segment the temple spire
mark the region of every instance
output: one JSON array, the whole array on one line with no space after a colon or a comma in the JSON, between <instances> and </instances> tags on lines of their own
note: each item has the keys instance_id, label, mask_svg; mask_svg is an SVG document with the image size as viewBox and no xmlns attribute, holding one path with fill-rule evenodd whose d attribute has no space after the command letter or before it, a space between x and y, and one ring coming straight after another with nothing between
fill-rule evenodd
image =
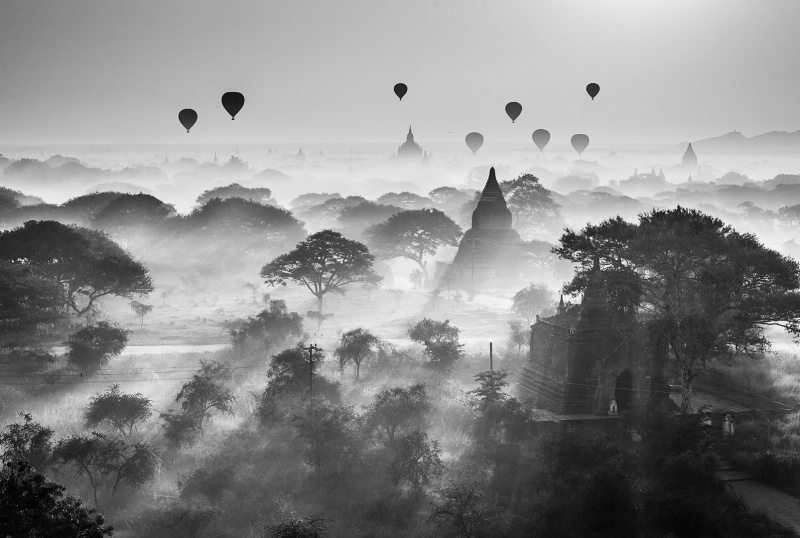
<instances>
[{"instance_id":1,"label":"temple spire","mask_svg":"<svg viewBox=\"0 0 800 538\"><path fill-rule=\"evenodd\" d=\"M561 315L565 314L566 310L565 304L563 300L563 295L560 295L560 300L557 309L557 315Z\"/></svg>"}]
</instances>

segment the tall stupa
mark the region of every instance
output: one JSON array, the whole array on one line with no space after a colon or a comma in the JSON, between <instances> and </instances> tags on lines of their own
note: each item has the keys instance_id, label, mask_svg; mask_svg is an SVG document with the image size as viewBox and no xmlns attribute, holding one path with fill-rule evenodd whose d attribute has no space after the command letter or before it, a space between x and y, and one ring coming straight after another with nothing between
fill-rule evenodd
<instances>
[{"instance_id":1,"label":"tall stupa","mask_svg":"<svg viewBox=\"0 0 800 538\"><path fill-rule=\"evenodd\" d=\"M397 149L397 157L398 159L421 162L423 155L423 150L415 141L411 126L409 126L409 130L407 136L407 140Z\"/></svg>"},{"instance_id":2,"label":"tall stupa","mask_svg":"<svg viewBox=\"0 0 800 538\"><path fill-rule=\"evenodd\" d=\"M472 227L465 234L461 240L458 251L451 264L437 262L437 274L438 286L463 289L473 296L488 287L514 287L513 281L525 271L524 256L520 248L521 240L519 235L512 227L512 215L506 204L502 191L497 181L494 168L491 169L481 196L472 216Z\"/></svg>"}]
</instances>

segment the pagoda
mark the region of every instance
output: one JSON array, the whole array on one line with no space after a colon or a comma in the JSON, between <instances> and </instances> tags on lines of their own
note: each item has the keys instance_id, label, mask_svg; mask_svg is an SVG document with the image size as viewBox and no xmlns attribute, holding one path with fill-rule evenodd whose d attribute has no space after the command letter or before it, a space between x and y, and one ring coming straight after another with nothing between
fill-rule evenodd
<instances>
[{"instance_id":1,"label":"pagoda","mask_svg":"<svg viewBox=\"0 0 800 538\"><path fill-rule=\"evenodd\" d=\"M415 142L413 133L410 125L406 141L398 148L396 157L399 159L408 160L415 160L420 161L423 157L423 149Z\"/></svg>"},{"instance_id":2,"label":"pagoda","mask_svg":"<svg viewBox=\"0 0 800 538\"><path fill-rule=\"evenodd\" d=\"M626 410L649 394L651 373L648 362L643 361L642 343L631 334L617 330L612 325L611 314L605 286L597 258L580 306L568 309L561 298L554 316L542 318L538 315L531 329L529 356L521 370L518 390L520 398L527 400L537 407L559 415L589 414L606 415Z\"/></svg>"},{"instance_id":3,"label":"pagoda","mask_svg":"<svg viewBox=\"0 0 800 538\"><path fill-rule=\"evenodd\" d=\"M686 168L691 169L695 169L698 167L698 163L697 156L692 147L690 142L682 158L681 165Z\"/></svg>"},{"instance_id":4,"label":"pagoda","mask_svg":"<svg viewBox=\"0 0 800 538\"><path fill-rule=\"evenodd\" d=\"M510 286L525 271L524 254L520 247L521 239L519 235L512 227L512 215L506 204L502 191L497 181L494 168L490 168L489 176L477 205L472 215L472 227L465 234L461 240L458 251L452 263L437 262L437 277L439 287L445 287L467 290L471 297L487 287Z\"/></svg>"}]
</instances>

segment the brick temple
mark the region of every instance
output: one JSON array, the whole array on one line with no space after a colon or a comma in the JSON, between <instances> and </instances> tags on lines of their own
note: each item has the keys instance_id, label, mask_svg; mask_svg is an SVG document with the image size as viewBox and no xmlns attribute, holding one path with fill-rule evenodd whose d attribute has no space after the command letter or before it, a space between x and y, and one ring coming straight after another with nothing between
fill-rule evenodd
<instances>
[{"instance_id":1,"label":"brick temple","mask_svg":"<svg viewBox=\"0 0 800 538\"><path fill-rule=\"evenodd\" d=\"M642 345L629 334L618 331L612 327L611 316L604 286L595 262L595 273L585 291L580 307L568 313L562 298L558 306L556 315L545 318L537 318L531 329L529 359L520 372L519 397L530 399L535 406L560 415L581 414L609 415L612 397L616 401L617 411L623 411L633 403L648 396L650 388L650 374L644 361Z\"/></svg>"}]
</instances>

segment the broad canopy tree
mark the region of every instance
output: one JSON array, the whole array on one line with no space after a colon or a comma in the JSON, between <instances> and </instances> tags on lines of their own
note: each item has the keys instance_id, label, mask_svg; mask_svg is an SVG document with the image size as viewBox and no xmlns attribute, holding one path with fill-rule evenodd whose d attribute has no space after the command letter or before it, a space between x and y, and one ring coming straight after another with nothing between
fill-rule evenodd
<instances>
[{"instance_id":1,"label":"broad canopy tree","mask_svg":"<svg viewBox=\"0 0 800 538\"><path fill-rule=\"evenodd\" d=\"M546 227L559 220L560 214L560 207L553 199L552 192L541 185L538 178L530 174L523 174L514 179L501 182L500 186L506 200L507 206L514 216L514 225L518 231L528 226Z\"/></svg>"},{"instance_id":2,"label":"broad canopy tree","mask_svg":"<svg viewBox=\"0 0 800 538\"><path fill-rule=\"evenodd\" d=\"M679 374L682 385L682 410L691 411L692 383L699 370L712 358L723 358L737 352L752 354L763 351L769 344L763 332L766 325L781 326L794 335L800 334L800 267L796 261L764 246L753 235L738 233L718 219L698 211L680 207L670 210L656 210L640 215L638 224L630 224L617 217L585 228L579 233L567 230L555 251L563 258L581 265L572 281L565 288L565 292L576 293L585 289L591 279L598 279L605 285L617 327L632 327L636 318L646 323L650 353L658 375L665 364L674 364Z\"/></svg>"},{"instance_id":3,"label":"broad canopy tree","mask_svg":"<svg viewBox=\"0 0 800 538\"><path fill-rule=\"evenodd\" d=\"M417 263L423 274L426 285L428 281L427 262L423 260L426 255L434 255L441 246L457 246L463 230L451 219L441 211L437 209L420 209L400 212L390 217L384 222L371 227L365 232L370 238L369 242L380 259L388 259L398 257L404 257Z\"/></svg>"},{"instance_id":4,"label":"broad canopy tree","mask_svg":"<svg viewBox=\"0 0 800 538\"><path fill-rule=\"evenodd\" d=\"M84 419L88 427L95 427L104 423L109 425L118 431L121 435L131 434L136 425L145 421L151 417L153 413L152 402L141 393L129 394L121 392L118 384L112 384L105 392L92 397L84 413Z\"/></svg>"},{"instance_id":5,"label":"broad canopy tree","mask_svg":"<svg viewBox=\"0 0 800 538\"><path fill-rule=\"evenodd\" d=\"M530 326L531 322L536 314L540 313L543 309L550 305L551 299L549 290L544 286L538 285L531 283L529 286L517 292L512 299L512 311L526 320L528 326Z\"/></svg>"},{"instance_id":6,"label":"broad canopy tree","mask_svg":"<svg viewBox=\"0 0 800 538\"><path fill-rule=\"evenodd\" d=\"M0 262L32 267L35 273L60 285L63 291L63 303L81 317L89 312L97 299L110 294L132 299L134 295L147 295L155 289L146 267L132 258L129 254L102 232L74 226L69 226L53 221L28 221L21 227L0 233Z\"/></svg>"},{"instance_id":7,"label":"broad canopy tree","mask_svg":"<svg viewBox=\"0 0 800 538\"><path fill-rule=\"evenodd\" d=\"M262 267L260 274L270 286L285 285L290 280L306 286L317 299L317 309L321 314L324 295L330 292L343 294L347 285L354 283L371 283L376 284L382 279L372 268L374 257L364 244L343 237L340 233L329 230L324 230L311 235L305 240L299 243L294 250L278 257Z\"/></svg>"}]
</instances>

